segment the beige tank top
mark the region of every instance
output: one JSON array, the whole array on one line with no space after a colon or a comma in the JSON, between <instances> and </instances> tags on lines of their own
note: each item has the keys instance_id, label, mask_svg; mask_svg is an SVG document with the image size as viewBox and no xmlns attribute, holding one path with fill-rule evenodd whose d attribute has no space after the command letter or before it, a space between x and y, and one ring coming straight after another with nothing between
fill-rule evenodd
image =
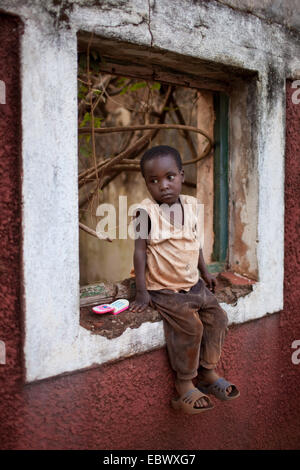
<instances>
[{"instance_id":1,"label":"beige tank top","mask_svg":"<svg viewBox=\"0 0 300 470\"><path fill-rule=\"evenodd\" d=\"M143 200L139 207L144 209L149 215L151 222L151 229L147 241L146 286L147 290L169 289L177 292L182 289L189 290L192 286L196 284L199 278L198 265L199 251L203 244L202 234L203 232L203 206L196 198L186 195L180 195L180 199L183 210L183 225L175 222L172 224L168 213L169 207L165 204L159 205L153 200L147 198Z\"/></svg>"}]
</instances>

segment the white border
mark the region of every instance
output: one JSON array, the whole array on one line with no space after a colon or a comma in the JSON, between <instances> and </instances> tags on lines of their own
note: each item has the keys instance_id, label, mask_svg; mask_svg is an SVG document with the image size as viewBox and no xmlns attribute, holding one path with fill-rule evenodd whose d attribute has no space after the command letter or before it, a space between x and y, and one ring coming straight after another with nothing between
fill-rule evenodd
<instances>
[{"instance_id":1,"label":"white border","mask_svg":"<svg viewBox=\"0 0 300 470\"><path fill-rule=\"evenodd\" d=\"M31 20L31 12L23 8L25 28L22 43L22 116L23 154L22 213L23 235L25 336L24 350L27 382L42 379L128 356L164 345L162 322L144 323L137 329L127 329L121 337L110 340L93 334L79 325L79 267L77 157L77 46L76 31L81 28L112 36L116 36L116 26L110 22L110 12L75 7L71 29L55 32L44 19L43 12L36 16L40 21ZM169 6L165 12L162 8L152 19L154 39L159 47L222 62L226 56L239 65L246 64L260 73L258 121L258 165L259 187L258 228L259 239L258 250L259 281L251 294L238 300L235 306L223 304L231 323L241 323L283 309L284 155L284 89L278 91L276 105L268 114L266 110L267 83L266 78L266 55L270 53L273 27L262 25L256 18L245 19L243 41L251 40L256 33L266 48L257 52L254 61L249 49L238 43L239 25L234 23L234 12L228 11L226 24L217 19L223 9L210 5L205 10L206 23L211 25L200 46L199 36L177 19L179 33L166 28L163 34L158 35L160 17L170 16ZM125 26L118 28L118 36L126 40L134 38L140 44L147 44L148 25L130 24L130 13ZM139 11L145 7L138 1L137 11L132 15L138 24ZM278 71L282 65L279 57ZM172 43L171 38L176 36L176 40ZM187 10L181 6L180 12Z\"/></svg>"}]
</instances>

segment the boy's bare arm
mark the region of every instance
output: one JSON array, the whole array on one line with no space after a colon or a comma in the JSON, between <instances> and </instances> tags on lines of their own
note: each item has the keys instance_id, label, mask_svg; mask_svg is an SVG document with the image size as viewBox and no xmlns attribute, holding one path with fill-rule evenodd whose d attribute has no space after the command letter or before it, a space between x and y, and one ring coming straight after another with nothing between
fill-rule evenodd
<instances>
[{"instance_id":1,"label":"boy's bare arm","mask_svg":"<svg viewBox=\"0 0 300 470\"><path fill-rule=\"evenodd\" d=\"M203 253L201 248L199 252L198 264L198 268L201 274L201 276L206 283L207 287L211 290L214 291L217 284L216 278L210 274L207 268L203 257Z\"/></svg>"},{"instance_id":2,"label":"boy's bare arm","mask_svg":"<svg viewBox=\"0 0 300 470\"><path fill-rule=\"evenodd\" d=\"M133 257L136 283L136 296L134 302L131 303L130 308L131 311L140 312L144 311L148 306L150 302L151 298L146 288L145 276L146 262L146 251L147 247L146 240L142 238L137 238L135 241L134 259Z\"/></svg>"},{"instance_id":3,"label":"boy's bare arm","mask_svg":"<svg viewBox=\"0 0 300 470\"><path fill-rule=\"evenodd\" d=\"M134 268L136 279L136 292L142 292L146 290L145 276L146 262L146 240L139 238L135 240L134 261Z\"/></svg>"},{"instance_id":4,"label":"boy's bare arm","mask_svg":"<svg viewBox=\"0 0 300 470\"><path fill-rule=\"evenodd\" d=\"M134 302L131 303L130 307L130 311L141 312L145 310L149 304L151 299L149 294L146 288L145 278L146 260L146 239L139 238L135 240L134 261L134 267L136 283L136 296Z\"/></svg>"}]
</instances>

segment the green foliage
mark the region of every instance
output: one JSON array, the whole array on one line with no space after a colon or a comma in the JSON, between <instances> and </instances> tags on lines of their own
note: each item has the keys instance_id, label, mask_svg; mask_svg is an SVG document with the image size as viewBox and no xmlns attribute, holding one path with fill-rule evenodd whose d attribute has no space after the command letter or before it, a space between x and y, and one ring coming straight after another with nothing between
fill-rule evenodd
<instances>
[{"instance_id":1,"label":"green foliage","mask_svg":"<svg viewBox=\"0 0 300 470\"><path fill-rule=\"evenodd\" d=\"M88 148L84 146L81 146L80 148L80 152L83 156L87 158L91 156L91 149Z\"/></svg>"},{"instance_id":2,"label":"green foliage","mask_svg":"<svg viewBox=\"0 0 300 470\"><path fill-rule=\"evenodd\" d=\"M128 87L129 86L125 87L121 90L120 95L124 95L128 90Z\"/></svg>"},{"instance_id":3,"label":"green foliage","mask_svg":"<svg viewBox=\"0 0 300 470\"><path fill-rule=\"evenodd\" d=\"M79 135L79 153L83 156L87 158L91 156L92 152L90 145L91 135Z\"/></svg>"},{"instance_id":4,"label":"green foliage","mask_svg":"<svg viewBox=\"0 0 300 470\"><path fill-rule=\"evenodd\" d=\"M146 87L147 86L147 82L143 81L141 82L137 82L131 85L132 86L127 86L122 89L120 93L120 95L122 95L128 92L132 92ZM159 82L155 82L151 87L151 90L160 90L161 85ZM125 80L119 83L123 85L126 79L123 79Z\"/></svg>"},{"instance_id":5,"label":"green foliage","mask_svg":"<svg viewBox=\"0 0 300 470\"><path fill-rule=\"evenodd\" d=\"M88 90L87 86L83 85L80 85L78 89L78 98L80 99L84 99L88 91Z\"/></svg>"},{"instance_id":6,"label":"green foliage","mask_svg":"<svg viewBox=\"0 0 300 470\"><path fill-rule=\"evenodd\" d=\"M92 118L91 113L87 112L86 112L83 119L80 124L79 127L85 127L89 122L91 125ZM99 117L94 117L94 127L96 128L100 128L101 126L101 121L104 119Z\"/></svg>"},{"instance_id":7,"label":"green foliage","mask_svg":"<svg viewBox=\"0 0 300 470\"><path fill-rule=\"evenodd\" d=\"M178 107L167 107L167 106L162 109L165 111L175 111L179 109Z\"/></svg>"},{"instance_id":8,"label":"green foliage","mask_svg":"<svg viewBox=\"0 0 300 470\"><path fill-rule=\"evenodd\" d=\"M129 87L129 91L135 91L142 88L146 87L146 82L138 82L134 84Z\"/></svg>"},{"instance_id":9,"label":"green foliage","mask_svg":"<svg viewBox=\"0 0 300 470\"><path fill-rule=\"evenodd\" d=\"M155 82L151 87L152 90L157 90L159 91L161 87L161 84L159 82Z\"/></svg>"},{"instance_id":10,"label":"green foliage","mask_svg":"<svg viewBox=\"0 0 300 470\"><path fill-rule=\"evenodd\" d=\"M83 119L80 124L80 127L85 127L87 123L89 123L91 120L91 114L88 112L86 112Z\"/></svg>"},{"instance_id":11,"label":"green foliage","mask_svg":"<svg viewBox=\"0 0 300 470\"><path fill-rule=\"evenodd\" d=\"M104 119L99 117L94 117L94 127L96 128L100 128L101 126L101 121Z\"/></svg>"},{"instance_id":12,"label":"green foliage","mask_svg":"<svg viewBox=\"0 0 300 470\"><path fill-rule=\"evenodd\" d=\"M146 82L138 82L134 84L133 85L124 87L120 93L120 95L122 95L128 92L136 91L137 90L146 87Z\"/></svg>"},{"instance_id":13,"label":"green foliage","mask_svg":"<svg viewBox=\"0 0 300 470\"><path fill-rule=\"evenodd\" d=\"M116 83L116 84L118 87L122 87L125 83L126 81L126 77L122 77L118 79Z\"/></svg>"}]
</instances>

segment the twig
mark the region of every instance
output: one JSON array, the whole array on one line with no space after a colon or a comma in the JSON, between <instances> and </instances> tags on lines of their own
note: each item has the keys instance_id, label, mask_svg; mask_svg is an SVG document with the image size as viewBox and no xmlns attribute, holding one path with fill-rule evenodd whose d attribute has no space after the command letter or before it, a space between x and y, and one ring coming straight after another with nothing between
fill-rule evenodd
<instances>
[{"instance_id":1,"label":"twig","mask_svg":"<svg viewBox=\"0 0 300 470\"><path fill-rule=\"evenodd\" d=\"M95 138L94 117L93 98L93 94L91 91L90 69L89 64L90 66L90 48L94 33L92 33L89 40L87 48L87 66L88 86L88 90L90 97L90 104L91 120L91 124L92 146L92 154L94 162L94 166L96 169L97 163L96 157ZM98 177L98 173L96 171L97 187L99 184Z\"/></svg>"},{"instance_id":2,"label":"twig","mask_svg":"<svg viewBox=\"0 0 300 470\"><path fill-rule=\"evenodd\" d=\"M179 124L186 125L186 123L182 113L178 105L174 96L173 94L172 97L172 101L175 109L174 110L175 113L177 117ZM183 132L184 136L186 139L192 154L195 160L198 156L198 155L193 142L190 135L188 131L184 130Z\"/></svg>"},{"instance_id":3,"label":"twig","mask_svg":"<svg viewBox=\"0 0 300 470\"><path fill-rule=\"evenodd\" d=\"M80 222L79 221L79 226L82 230L99 239L100 240L104 240L109 242L113 242L112 241L109 237L105 238L99 238L96 232Z\"/></svg>"},{"instance_id":4,"label":"twig","mask_svg":"<svg viewBox=\"0 0 300 470\"><path fill-rule=\"evenodd\" d=\"M210 143L212 139L202 130L196 127L178 124L144 124L142 125L125 126L111 127L99 128L95 129L95 133L101 134L119 132L125 132L138 130L157 129L176 129L194 132L202 134ZM92 129L88 127L84 127L78 130L79 134L90 134Z\"/></svg>"}]
</instances>

